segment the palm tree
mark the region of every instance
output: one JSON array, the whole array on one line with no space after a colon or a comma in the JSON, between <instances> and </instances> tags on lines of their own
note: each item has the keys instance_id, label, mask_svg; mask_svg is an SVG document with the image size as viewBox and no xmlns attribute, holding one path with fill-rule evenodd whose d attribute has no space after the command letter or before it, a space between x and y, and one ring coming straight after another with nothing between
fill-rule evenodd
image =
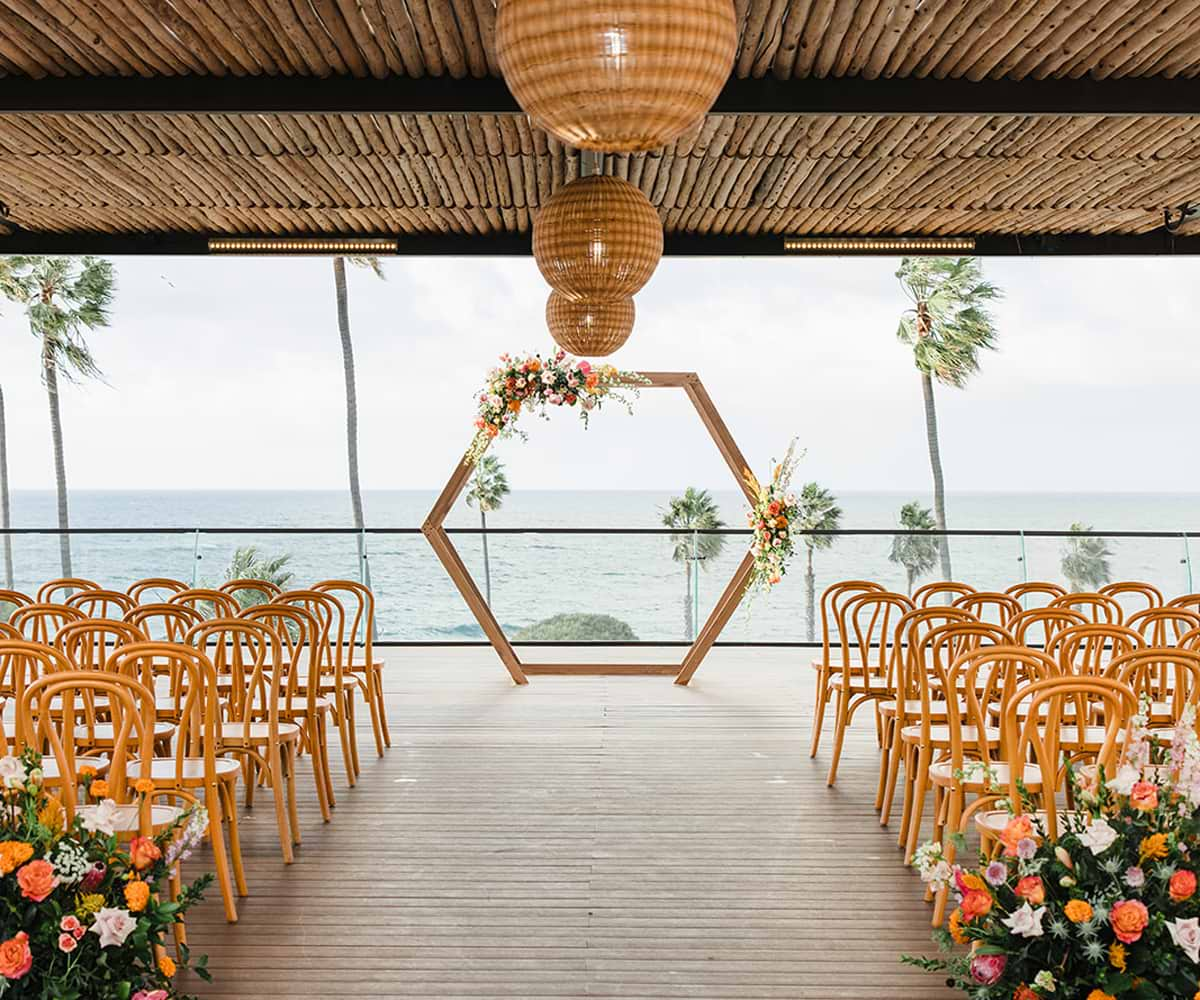
<instances>
[{"instance_id":1,"label":"palm tree","mask_svg":"<svg viewBox=\"0 0 1200 1000\"><path fill-rule=\"evenodd\" d=\"M819 532L834 531L839 527L842 511L832 494L814 481L804 485L798 496L799 517L793 526L798 530L806 532ZM825 534L804 534L804 540L807 550L806 572L805 576L807 641L815 641L815 580L813 568L814 550L831 548L836 536Z\"/></svg>"},{"instance_id":2,"label":"palm tree","mask_svg":"<svg viewBox=\"0 0 1200 1000\"><path fill-rule=\"evenodd\" d=\"M698 562L702 568L723 549L725 537L719 534L698 534L724 527L718 508L708 491L688 487L682 496L672 497L662 516L662 523L674 532L670 536L673 561L684 563L686 584L684 603L685 633L688 642L695 639L693 583L693 564Z\"/></svg>"},{"instance_id":3,"label":"palm tree","mask_svg":"<svg viewBox=\"0 0 1200 1000\"><path fill-rule=\"evenodd\" d=\"M342 350L345 387L348 472L352 512L357 533L358 563L364 583L370 584L365 558L363 531L365 522L359 478L357 422L357 400L354 355L349 323L345 262L349 260L354 266L370 268L381 280L385 278L380 261L374 256L336 256L333 260L337 314Z\"/></svg>"},{"instance_id":4,"label":"palm tree","mask_svg":"<svg viewBox=\"0 0 1200 1000\"><path fill-rule=\"evenodd\" d=\"M72 577L67 489L58 379L60 374L68 381L97 377L101 374L85 340L85 333L108 325L110 307L115 288L114 269L109 261L90 256L22 256L11 256L4 294L25 306L31 332L40 340L42 379L47 391L55 465L61 562L63 576Z\"/></svg>"},{"instance_id":5,"label":"palm tree","mask_svg":"<svg viewBox=\"0 0 1200 1000\"><path fill-rule=\"evenodd\" d=\"M467 505L478 507L481 520L486 602L491 605L490 567L487 533L486 515L500 508L504 498L511 492L501 461L495 455L485 455L477 462L471 485L466 494Z\"/></svg>"},{"instance_id":6,"label":"palm tree","mask_svg":"<svg viewBox=\"0 0 1200 1000\"><path fill-rule=\"evenodd\" d=\"M916 579L926 574L938 564L939 544L935 538L911 534L894 535L889 561L905 567L907 592L911 596ZM932 532L938 526L929 508L923 508L916 500L902 505L899 517L899 527L907 532Z\"/></svg>"},{"instance_id":7,"label":"palm tree","mask_svg":"<svg viewBox=\"0 0 1200 1000\"><path fill-rule=\"evenodd\" d=\"M984 280L978 258L905 257L895 275L913 306L902 314L897 337L913 349L915 364L921 375L928 447L934 486L934 506L943 578L953 579L946 527L945 491L932 380L953 388L963 388L979 367L979 352L995 348L996 329L986 304L1002 296L1000 289Z\"/></svg>"},{"instance_id":8,"label":"palm tree","mask_svg":"<svg viewBox=\"0 0 1200 1000\"><path fill-rule=\"evenodd\" d=\"M1092 527L1075 521L1068 529L1074 537L1065 541L1062 550L1061 569L1073 592L1090 592L1109 582L1111 578L1109 558L1112 554L1104 538L1091 535Z\"/></svg>"},{"instance_id":9,"label":"palm tree","mask_svg":"<svg viewBox=\"0 0 1200 1000\"><path fill-rule=\"evenodd\" d=\"M3 390L0 386L0 528L3 532L4 571L5 589L12 589L14 579L11 536L9 532L11 525L11 512L8 473L6 425ZM11 262L9 258L0 257L0 294L5 298L13 298L11 282Z\"/></svg>"}]
</instances>

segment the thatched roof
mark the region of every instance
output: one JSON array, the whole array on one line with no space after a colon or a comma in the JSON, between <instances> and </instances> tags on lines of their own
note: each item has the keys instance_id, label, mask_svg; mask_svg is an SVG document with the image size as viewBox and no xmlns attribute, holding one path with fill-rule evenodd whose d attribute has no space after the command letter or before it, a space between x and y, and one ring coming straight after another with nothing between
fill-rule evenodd
<instances>
[{"instance_id":1,"label":"thatched roof","mask_svg":"<svg viewBox=\"0 0 1200 1000\"><path fill-rule=\"evenodd\" d=\"M525 233L536 208L555 187L579 173L579 158L515 114L98 113L87 109L88 77L142 77L169 83L237 76L248 95L266 81L279 93L290 77L358 77L402 93L415 77L441 77L419 86L454 89L459 79L496 77L493 0L0 0L0 108L6 86L36 95L39 87L76 87L83 100L68 113L0 113L0 197L24 231L55 233L317 233L482 234ZM959 115L713 114L694 132L661 153L608 159L606 169L639 184L660 210L669 234L897 233L940 234L1148 233L1162 227L1163 210L1200 197L1200 115ZM927 77L969 99L976 81L1086 78L1113 88L1121 80L1165 80L1194 94L1200 74L1200 0L736 0L743 27L735 76L787 80L836 77L876 78L882 87Z\"/></svg>"}]
</instances>

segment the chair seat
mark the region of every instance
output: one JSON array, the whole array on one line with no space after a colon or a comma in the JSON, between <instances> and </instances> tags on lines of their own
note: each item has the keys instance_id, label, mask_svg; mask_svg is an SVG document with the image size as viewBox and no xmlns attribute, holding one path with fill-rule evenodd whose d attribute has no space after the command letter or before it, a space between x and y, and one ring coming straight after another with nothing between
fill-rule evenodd
<instances>
[{"instance_id":1,"label":"chair seat","mask_svg":"<svg viewBox=\"0 0 1200 1000\"><path fill-rule=\"evenodd\" d=\"M220 734L222 741L230 743L241 742L247 739L255 743L266 743L270 738L270 725L265 722L250 723L248 734L246 724L237 722L222 723ZM278 725L278 735L281 740L290 740L298 738L300 731L300 727L294 723L281 721Z\"/></svg>"},{"instance_id":2,"label":"chair seat","mask_svg":"<svg viewBox=\"0 0 1200 1000\"><path fill-rule=\"evenodd\" d=\"M75 730L77 740L99 746L111 746L114 738L114 726L110 723L96 723L93 727L77 726ZM154 736L156 740L165 740L173 736L176 730L175 724L165 721L156 721L154 728ZM131 731L131 740L136 738Z\"/></svg>"},{"instance_id":3,"label":"chair seat","mask_svg":"<svg viewBox=\"0 0 1200 1000\"><path fill-rule=\"evenodd\" d=\"M978 831L992 836L999 836L1013 817L1007 810L985 810L975 814L975 824ZM1078 817L1089 815L1078 811L1068 810L1057 810L1056 815L1060 833L1066 824ZM1034 816L1035 828L1044 828L1046 820L1046 813L1042 810L1028 815Z\"/></svg>"},{"instance_id":4,"label":"chair seat","mask_svg":"<svg viewBox=\"0 0 1200 1000\"><path fill-rule=\"evenodd\" d=\"M354 661L345 668L354 672L365 672L368 668L372 669L379 670L384 668L384 661L374 659L369 663L362 661ZM813 666L818 667L819 665L814 661Z\"/></svg>"},{"instance_id":5,"label":"chair seat","mask_svg":"<svg viewBox=\"0 0 1200 1000\"><path fill-rule=\"evenodd\" d=\"M94 769L99 775L107 770L111 762L106 755L92 755L76 757L74 763L77 774L80 769L87 767ZM56 783L61 780L61 775L56 758L52 755L43 755L41 767L46 784Z\"/></svg>"},{"instance_id":6,"label":"chair seat","mask_svg":"<svg viewBox=\"0 0 1200 1000\"><path fill-rule=\"evenodd\" d=\"M174 784L177 776L177 768L180 762L172 758L155 758L151 763L151 778L155 783ZM204 780L204 758L189 758L183 758L180 780L186 784L201 785ZM215 759L215 774L218 779L227 778L235 775L241 770L241 764L237 761L229 758L219 757ZM142 777L141 762L136 760L130 760L126 766L127 781L132 782Z\"/></svg>"},{"instance_id":7,"label":"chair seat","mask_svg":"<svg viewBox=\"0 0 1200 1000\"><path fill-rule=\"evenodd\" d=\"M886 679L874 676L865 678L860 674L851 675L849 688L851 692L877 694L881 696L887 696L893 693L893 689ZM839 673L829 679L829 687L834 690L840 690L845 682L844 674Z\"/></svg>"},{"instance_id":8,"label":"chair seat","mask_svg":"<svg viewBox=\"0 0 1200 1000\"><path fill-rule=\"evenodd\" d=\"M139 831L139 807L134 804L119 805L112 816L113 831L118 835L136 835ZM151 805L151 821L153 828L157 831L177 821L183 813L183 808L164 804ZM85 819L95 815L96 805L85 805L77 808L76 814Z\"/></svg>"},{"instance_id":9,"label":"chair seat","mask_svg":"<svg viewBox=\"0 0 1200 1000\"><path fill-rule=\"evenodd\" d=\"M910 699L904 701L904 710L906 715L919 717L923 711L921 699ZM946 721L947 714L944 703L934 701L931 705L931 716L938 721ZM896 715L896 700L887 700L879 703L879 711L885 715Z\"/></svg>"},{"instance_id":10,"label":"chair seat","mask_svg":"<svg viewBox=\"0 0 1200 1000\"><path fill-rule=\"evenodd\" d=\"M980 790L987 787L981 774L976 778L972 773L971 765L976 762L967 761L964 769L971 777L965 781L955 778L953 765L950 760L936 762L930 765L929 773L932 781L941 785L958 785L970 790ZM1010 765L1003 762L989 762L988 767L992 773L991 788L1006 791L1010 778ZM1028 790L1037 791L1041 786L1041 770L1036 764L1024 764L1021 778Z\"/></svg>"},{"instance_id":11,"label":"chair seat","mask_svg":"<svg viewBox=\"0 0 1200 1000\"><path fill-rule=\"evenodd\" d=\"M289 699L285 697L279 699L279 712L291 715L306 714L308 707L307 695L297 695ZM330 711L333 707L333 699L319 695L315 700L316 711Z\"/></svg>"},{"instance_id":12,"label":"chair seat","mask_svg":"<svg viewBox=\"0 0 1200 1000\"><path fill-rule=\"evenodd\" d=\"M930 727L930 741L933 746L948 748L951 742L950 727L946 725L936 725ZM901 731L901 739L907 742L918 743L922 740L922 727L918 725L904 727ZM959 729L963 743L978 744L979 740L978 728L974 726L961 726ZM1000 741L1000 730L989 727L985 729L984 738L988 746L998 746Z\"/></svg>"}]
</instances>

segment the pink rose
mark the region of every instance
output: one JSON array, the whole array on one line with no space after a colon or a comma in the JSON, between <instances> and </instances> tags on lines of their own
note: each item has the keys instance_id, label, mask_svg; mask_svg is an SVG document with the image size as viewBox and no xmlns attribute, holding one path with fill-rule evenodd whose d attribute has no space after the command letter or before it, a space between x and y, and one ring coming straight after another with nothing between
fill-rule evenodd
<instances>
[{"instance_id":1,"label":"pink rose","mask_svg":"<svg viewBox=\"0 0 1200 1000\"><path fill-rule=\"evenodd\" d=\"M1001 978L1007 963L1007 956L987 954L988 955L977 955L970 961L970 974L975 983L987 986L995 984Z\"/></svg>"},{"instance_id":2,"label":"pink rose","mask_svg":"<svg viewBox=\"0 0 1200 1000\"><path fill-rule=\"evenodd\" d=\"M73 915L65 915L60 922L60 931L71 934L77 939L82 937L86 929L80 921Z\"/></svg>"},{"instance_id":3,"label":"pink rose","mask_svg":"<svg viewBox=\"0 0 1200 1000\"><path fill-rule=\"evenodd\" d=\"M129 935L137 927L137 922L126 909L105 907L98 911L90 930L99 936L101 948L112 946L122 946Z\"/></svg>"},{"instance_id":4,"label":"pink rose","mask_svg":"<svg viewBox=\"0 0 1200 1000\"><path fill-rule=\"evenodd\" d=\"M158 989L154 990L140 990L132 996L131 1000L168 1000L169 996L168 992L163 989Z\"/></svg>"},{"instance_id":5,"label":"pink rose","mask_svg":"<svg viewBox=\"0 0 1200 1000\"><path fill-rule=\"evenodd\" d=\"M58 946L61 951L68 954L74 951L78 947L78 942L75 936L70 933L61 933L58 939Z\"/></svg>"}]
</instances>

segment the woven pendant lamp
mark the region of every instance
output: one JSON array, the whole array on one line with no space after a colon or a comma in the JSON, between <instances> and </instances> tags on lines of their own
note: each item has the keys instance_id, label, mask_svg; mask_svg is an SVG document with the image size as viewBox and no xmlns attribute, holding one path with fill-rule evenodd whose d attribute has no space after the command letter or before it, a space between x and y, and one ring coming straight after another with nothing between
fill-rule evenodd
<instances>
[{"instance_id":1,"label":"woven pendant lamp","mask_svg":"<svg viewBox=\"0 0 1200 1000\"><path fill-rule=\"evenodd\" d=\"M574 355L585 357L601 357L613 353L627 341L632 331L635 315L634 301L631 297L610 301L596 301L592 300L574 301L552 290L547 302L546 311L547 324L554 339L563 349Z\"/></svg>"},{"instance_id":2,"label":"woven pendant lamp","mask_svg":"<svg viewBox=\"0 0 1200 1000\"><path fill-rule=\"evenodd\" d=\"M535 122L562 142L578 148L608 152L636 152L666 146L708 112L732 71L738 38L733 0L498 0L495 46L501 70L515 98Z\"/></svg>"},{"instance_id":3,"label":"woven pendant lamp","mask_svg":"<svg viewBox=\"0 0 1200 1000\"><path fill-rule=\"evenodd\" d=\"M612 300L633 296L650 279L661 257L663 246L663 227L657 212L639 188L628 182L611 176L593 175L579 178L555 192L538 213L533 226L533 255L542 274L551 287L569 299Z\"/></svg>"}]
</instances>

